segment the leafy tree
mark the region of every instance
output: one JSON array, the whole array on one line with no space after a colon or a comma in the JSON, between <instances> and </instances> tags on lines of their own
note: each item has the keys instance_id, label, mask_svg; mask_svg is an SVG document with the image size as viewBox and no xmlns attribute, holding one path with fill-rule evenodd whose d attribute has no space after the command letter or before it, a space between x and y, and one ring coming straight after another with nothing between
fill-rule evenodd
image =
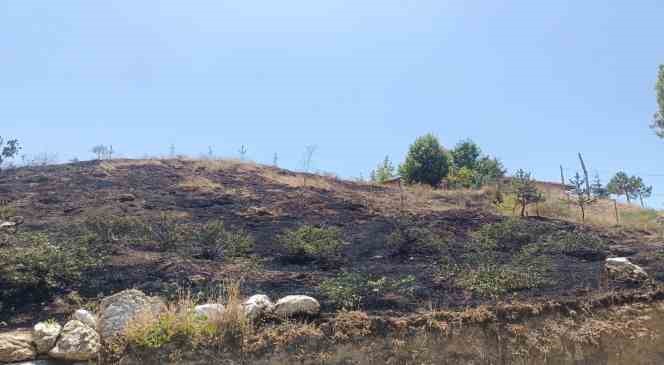
<instances>
[{"instance_id":1,"label":"leafy tree","mask_svg":"<svg viewBox=\"0 0 664 365\"><path fill-rule=\"evenodd\" d=\"M657 97L658 110L655 114L653 123L651 127L655 130L655 132L659 137L664 138L664 65L660 65L659 68L658 76L655 88Z\"/></svg>"},{"instance_id":2,"label":"leafy tree","mask_svg":"<svg viewBox=\"0 0 664 365\"><path fill-rule=\"evenodd\" d=\"M624 195L629 203L631 203L631 200L636 197L634 186L634 180L629 177L625 172L621 171L614 175L607 185L607 189L609 193L614 194L619 196Z\"/></svg>"},{"instance_id":3,"label":"leafy tree","mask_svg":"<svg viewBox=\"0 0 664 365\"><path fill-rule=\"evenodd\" d=\"M17 155L21 148L17 139L10 139L5 142L3 137L0 137L0 170L3 163L8 159L13 159Z\"/></svg>"},{"instance_id":4,"label":"leafy tree","mask_svg":"<svg viewBox=\"0 0 664 365\"><path fill-rule=\"evenodd\" d=\"M632 176L630 179L632 188L634 192L634 195L638 197L640 201L641 206L645 208L644 199L649 198L652 194L652 186L646 186L643 181L642 177Z\"/></svg>"},{"instance_id":5,"label":"leafy tree","mask_svg":"<svg viewBox=\"0 0 664 365\"><path fill-rule=\"evenodd\" d=\"M381 183L391 179L396 176L394 175L395 169L393 165L388 156L386 156L382 163L378 165L376 169L371 171L371 181Z\"/></svg>"},{"instance_id":6,"label":"leafy tree","mask_svg":"<svg viewBox=\"0 0 664 365\"><path fill-rule=\"evenodd\" d=\"M483 185L490 181L494 181L505 176L506 170L501 162L497 158L493 158L488 156L485 156L477 161L475 168L475 174L477 181L477 185Z\"/></svg>"},{"instance_id":7,"label":"leafy tree","mask_svg":"<svg viewBox=\"0 0 664 365\"><path fill-rule=\"evenodd\" d=\"M464 167L470 170L475 170L479 158L481 154L481 149L476 143L469 139L467 139L458 143L455 147L451 152L453 159L455 167L459 169Z\"/></svg>"},{"instance_id":8,"label":"leafy tree","mask_svg":"<svg viewBox=\"0 0 664 365\"><path fill-rule=\"evenodd\" d=\"M406 183L419 183L428 184L435 187L448 175L451 161L450 157L440 144L438 140L433 134L430 133L418 138L411 146L405 161L399 168L399 172L404 179Z\"/></svg>"},{"instance_id":9,"label":"leafy tree","mask_svg":"<svg viewBox=\"0 0 664 365\"><path fill-rule=\"evenodd\" d=\"M518 169L512 179L512 188L518 202L521 207L521 215L523 218L526 214L526 209L529 204L537 203L543 201L544 201L544 196L537 188L535 184L535 180L532 179L530 173L526 172L522 169Z\"/></svg>"},{"instance_id":10,"label":"leafy tree","mask_svg":"<svg viewBox=\"0 0 664 365\"><path fill-rule=\"evenodd\" d=\"M593 197L589 198L589 194L585 178L581 176L577 171L576 173L569 181L572 187L570 193L573 198L573 203L579 207L581 211L582 222L585 222L585 208L597 200Z\"/></svg>"}]
</instances>

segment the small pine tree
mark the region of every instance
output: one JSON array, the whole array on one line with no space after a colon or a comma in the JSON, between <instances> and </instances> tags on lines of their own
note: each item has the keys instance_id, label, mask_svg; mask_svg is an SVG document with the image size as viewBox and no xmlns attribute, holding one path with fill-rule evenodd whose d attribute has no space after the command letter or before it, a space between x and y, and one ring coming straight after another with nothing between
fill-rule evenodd
<instances>
[{"instance_id":1,"label":"small pine tree","mask_svg":"<svg viewBox=\"0 0 664 365\"><path fill-rule=\"evenodd\" d=\"M517 200L517 201L521 208L521 217L526 217L526 209L528 205L544 201L545 199L542 193L537 188L535 184L535 180L532 179L530 173L526 172L522 169L518 169L512 179L512 188Z\"/></svg>"},{"instance_id":2,"label":"small pine tree","mask_svg":"<svg viewBox=\"0 0 664 365\"><path fill-rule=\"evenodd\" d=\"M441 145L438 140L433 134L430 133L418 138L410 147L405 161L399 168L399 172L406 183L414 183L427 184L436 187L448 175L451 163L451 158Z\"/></svg>"},{"instance_id":3,"label":"small pine tree","mask_svg":"<svg viewBox=\"0 0 664 365\"><path fill-rule=\"evenodd\" d=\"M572 187L569 194L573 197L572 202L580 208L581 212L582 222L585 222L585 208L597 200L593 197L589 198L586 182L585 178L581 176L577 171L576 173L569 181Z\"/></svg>"},{"instance_id":4,"label":"small pine tree","mask_svg":"<svg viewBox=\"0 0 664 365\"><path fill-rule=\"evenodd\" d=\"M609 194L608 190L604 187L599 176L599 174L596 174L593 181L591 185L591 195L597 198L608 198Z\"/></svg>"},{"instance_id":5,"label":"small pine tree","mask_svg":"<svg viewBox=\"0 0 664 365\"><path fill-rule=\"evenodd\" d=\"M388 156L386 156L384 160L378 165L376 169L371 171L371 181L373 182L382 183L391 179L395 177L395 169L393 165Z\"/></svg>"}]
</instances>

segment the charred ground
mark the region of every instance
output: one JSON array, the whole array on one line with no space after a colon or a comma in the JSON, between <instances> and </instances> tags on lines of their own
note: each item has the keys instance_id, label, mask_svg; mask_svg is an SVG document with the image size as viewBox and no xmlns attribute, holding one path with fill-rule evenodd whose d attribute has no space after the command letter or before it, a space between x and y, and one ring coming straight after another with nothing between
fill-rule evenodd
<instances>
[{"instance_id":1,"label":"charred ground","mask_svg":"<svg viewBox=\"0 0 664 365\"><path fill-rule=\"evenodd\" d=\"M664 254L657 238L649 231L582 226L566 221L543 218L508 219L491 206L492 190L439 192L419 187L403 188L345 181L333 177L299 173L245 162L179 159L155 160L99 161L5 171L0 175L0 196L12 215L24 218L16 233L2 233L0 248L23 244L16 237L22 233L46 232L54 245L74 234L91 219L135 218L139 222L154 222L164 213L176 215L180 224L196 226L220 219L226 226L247 231L256 243L246 258L202 259L185 250L164 251L148 239L135 239L130 236L112 237L107 254L93 267L86 268L79 280L61 280L51 290L24 292L15 290L3 297L0 319L11 327L66 313L68 301L94 302L97 297L133 286L151 294L171 296L184 287L203 294L227 280L241 280L244 294L264 293L274 297L289 294L307 294L320 298L327 312L339 306L338 300L321 291L321 283L335 279L334 284L367 286L355 289L362 291L361 309L376 314L404 313L433 308L461 307L515 299L531 301L557 300L623 289L637 289L644 284L604 282L603 259L608 256L632 256L634 262L643 265L655 280L647 285L655 285L664 270ZM328 260L294 260L287 255L278 238L281 233L306 225L339 229L343 244L340 254ZM395 232L401 232L406 249L394 248Z\"/></svg>"}]
</instances>

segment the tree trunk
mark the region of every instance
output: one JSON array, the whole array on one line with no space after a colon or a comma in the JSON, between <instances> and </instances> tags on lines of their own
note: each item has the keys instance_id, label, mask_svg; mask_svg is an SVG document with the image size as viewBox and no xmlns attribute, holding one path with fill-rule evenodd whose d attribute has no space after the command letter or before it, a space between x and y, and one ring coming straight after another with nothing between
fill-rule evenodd
<instances>
[{"instance_id":1,"label":"tree trunk","mask_svg":"<svg viewBox=\"0 0 664 365\"><path fill-rule=\"evenodd\" d=\"M645 207L642 194L639 194L640 203L642 208L646 208Z\"/></svg>"},{"instance_id":2,"label":"tree trunk","mask_svg":"<svg viewBox=\"0 0 664 365\"><path fill-rule=\"evenodd\" d=\"M582 215L582 223L585 223L585 209L584 204L580 204L581 211Z\"/></svg>"},{"instance_id":3,"label":"tree trunk","mask_svg":"<svg viewBox=\"0 0 664 365\"><path fill-rule=\"evenodd\" d=\"M522 206L521 209L521 217L525 217L525 214L526 204L525 200L522 200L521 205Z\"/></svg>"}]
</instances>

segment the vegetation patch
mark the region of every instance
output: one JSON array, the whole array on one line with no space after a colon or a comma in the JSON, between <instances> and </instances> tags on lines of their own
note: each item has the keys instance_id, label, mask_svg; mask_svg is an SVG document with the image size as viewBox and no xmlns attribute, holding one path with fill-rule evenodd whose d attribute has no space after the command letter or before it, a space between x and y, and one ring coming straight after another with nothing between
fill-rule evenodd
<instances>
[{"instance_id":1,"label":"vegetation patch","mask_svg":"<svg viewBox=\"0 0 664 365\"><path fill-rule=\"evenodd\" d=\"M317 227L309 225L305 225L295 229L286 231L278 237L278 241L287 251L289 257L297 261L306 261L310 260L327 261L338 257L341 251L343 244L340 230L336 228L322 227Z\"/></svg>"},{"instance_id":2,"label":"vegetation patch","mask_svg":"<svg viewBox=\"0 0 664 365\"><path fill-rule=\"evenodd\" d=\"M361 304L370 300L378 298L387 293L394 293L412 298L416 282L416 278L411 275L406 276L399 279L389 279L383 276L379 277L369 275L361 273L344 272L339 274L334 278L323 281L319 287L323 295L329 299L337 308L353 310L359 308Z\"/></svg>"}]
</instances>

